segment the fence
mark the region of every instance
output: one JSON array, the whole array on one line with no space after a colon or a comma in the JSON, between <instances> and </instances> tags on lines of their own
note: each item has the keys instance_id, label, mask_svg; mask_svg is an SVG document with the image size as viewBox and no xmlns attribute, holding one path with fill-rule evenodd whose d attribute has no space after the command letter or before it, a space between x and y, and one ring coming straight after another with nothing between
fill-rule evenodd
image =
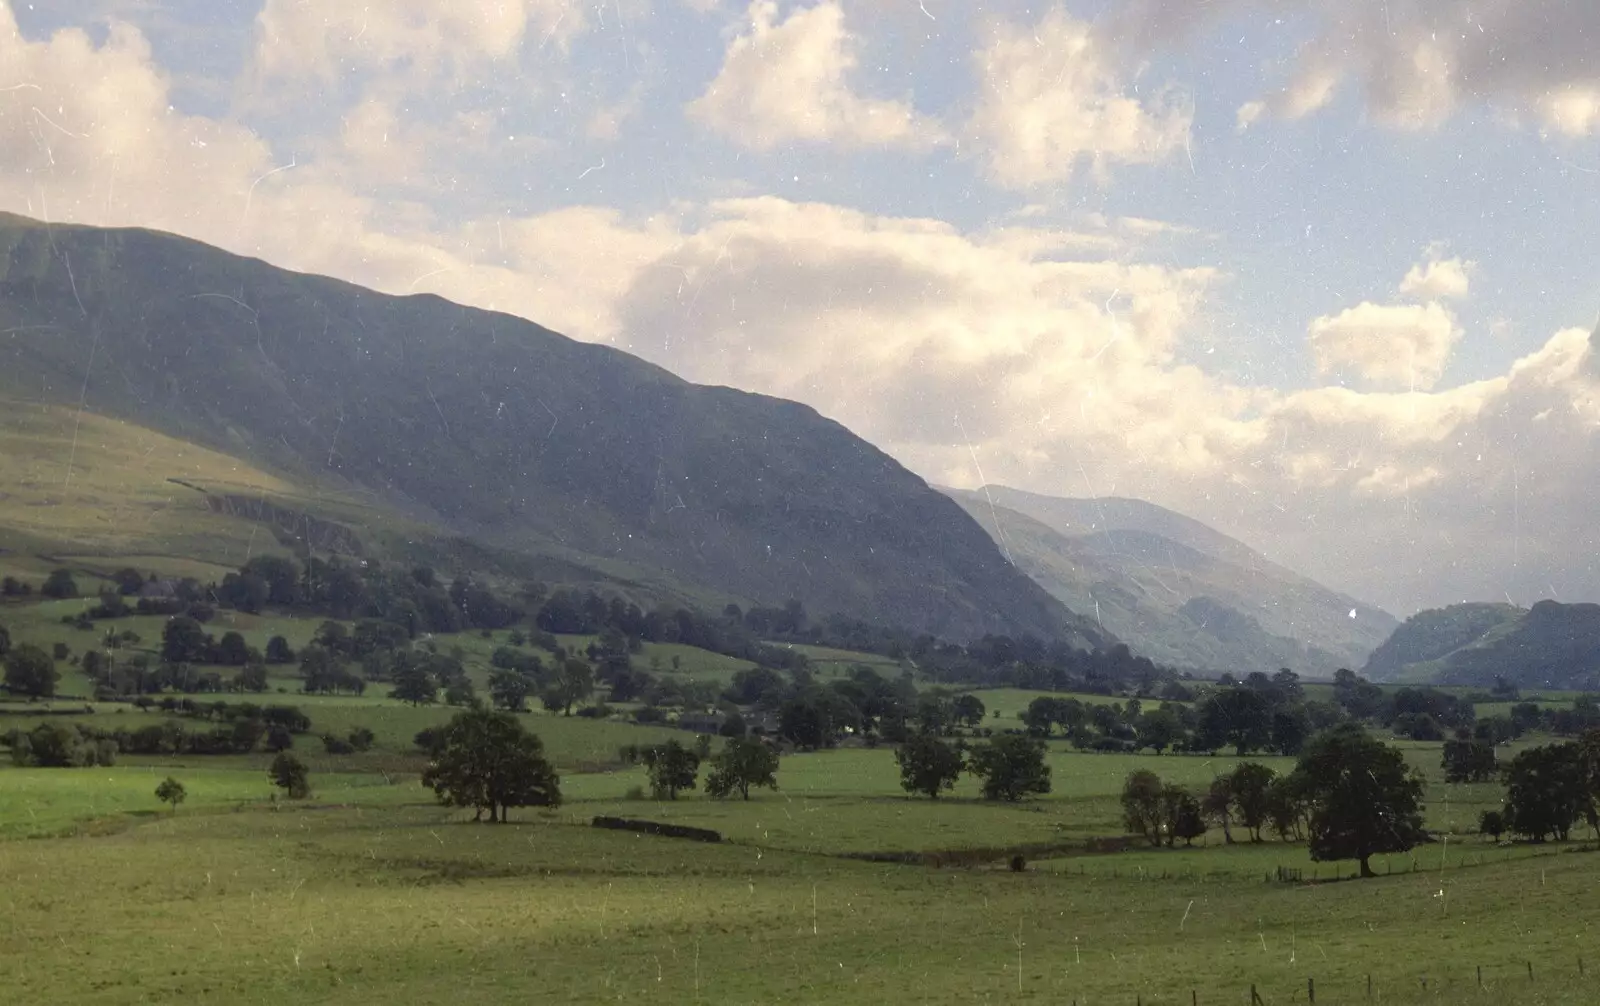
<instances>
[{"instance_id":1,"label":"fence","mask_svg":"<svg viewBox=\"0 0 1600 1006\"><path fill-rule=\"evenodd\" d=\"M1583 957L1577 957L1569 969L1550 967L1539 970L1531 960L1489 966L1488 973L1483 965L1476 965L1471 974L1419 974L1408 979L1385 976L1376 980L1371 973L1354 980L1319 981L1310 975L1299 985L1270 989L1252 982L1247 988L1229 990L1189 988L1186 998L1182 993L1162 995L1135 992L1123 1000L1135 1006L1198 1006L1248 1003L1252 1006L1307 1003L1315 1006L1321 993L1323 1003L1356 1003L1407 1002L1417 998L1446 997L1453 993L1479 994L1494 1002L1493 997L1514 994L1516 985L1526 990L1548 981L1575 980L1587 987L1586 966ZM1099 994L1094 1003L1114 1003L1120 1000ZM1071 1006L1078 1006L1079 999L1070 998Z\"/></svg>"}]
</instances>

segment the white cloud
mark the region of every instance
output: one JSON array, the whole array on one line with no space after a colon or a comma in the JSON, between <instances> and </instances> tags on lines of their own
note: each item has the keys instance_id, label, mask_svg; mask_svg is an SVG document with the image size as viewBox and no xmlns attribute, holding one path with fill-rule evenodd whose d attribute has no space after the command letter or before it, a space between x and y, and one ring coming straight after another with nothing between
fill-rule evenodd
<instances>
[{"instance_id":1,"label":"white cloud","mask_svg":"<svg viewBox=\"0 0 1600 1006\"><path fill-rule=\"evenodd\" d=\"M460 3L453 0L387 0L381 3L357 4L339 0L267 0L256 18L255 70L264 78L331 81L356 70L404 70L420 78L446 71L462 73L475 66L516 57L526 45L563 47L585 27L585 5L572 0L504 0L494 3Z\"/></svg>"},{"instance_id":2,"label":"white cloud","mask_svg":"<svg viewBox=\"0 0 1600 1006\"><path fill-rule=\"evenodd\" d=\"M1469 274L1474 267L1475 263L1457 258L1443 259L1431 253L1426 262L1413 265L1404 278L1400 286L1400 292L1405 295L1427 300L1435 300L1443 298L1463 298L1468 295L1470 286Z\"/></svg>"},{"instance_id":3,"label":"white cloud","mask_svg":"<svg viewBox=\"0 0 1600 1006\"><path fill-rule=\"evenodd\" d=\"M797 10L780 23L775 0L755 0L748 9L748 30L730 40L722 68L705 93L687 106L690 118L748 148L765 152L790 142L826 143L848 148L873 147L929 148L946 141L941 128L918 115L908 102L865 97L853 91L851 78L856 68L855 41L845 28L843 8L833 0Z\"/></svg>"},{"instance_id":4,"label":"white cloud","mask_svg":"<svg viewBox=\"0 0 1600 1006\"><path fill-rule=\"evenodd\" d=\"M1125 74L1116 50L1101 40L1087 23L1074 20L1054 6L1034 25L996 21L990 29L988 42L974 58L979 88L978 106L967 128L985 154L990 177L1003 186L1022 189L1070 178L1083 161L1102 171L1112 164L1159 163L1187 144L1193 117L1192 103L1183 95L1158 89L1144 93L1130 93L1134 75Z\"/></svg>"},{"instance_id":5,"label":"white cloud","mask_svg":"<svg viewBox=\"0 0 1600 1006\"><path fill-rule=\"evenodd\" d=\"M1366 302L1337 314L1318 318L1310 324L1308 339L1320 374L1330 374L1349 367L1365 381L1380 385L1427 389L1437 382L1461 331L1451 313L1439 304L1386 306Z\"/></svg>"},{"instance_id":6,"label":"white cloud","mask_svg":"<svg viewBox=\"0 0 1600 1006\"><path fill-rule=\"evenodd\" d=\"M1544 130L1568 137L1589 136L1600 130L1600 64L1593 59L1593 40L1600 31L1600 5L1578 2L1480 3L1475 0L1421 0L1403 5L1379 0L1312 0L1307 4L1321 23L1321 32L1290 61L1287 82L1237 111L1241 129L1265 115L1296 119L1325 107L1342 82L1358 84L1367 107L1376 120L1404 130L1437 127L1466 104L1484 104L1511 115L1528 112ZM1276 10L1279 5L1263 0L1229 0L1205 5L1181 4L1192 11L1180 12L1176 0L1129 0L1114 18L1121 37L1151 44L1170 42L1175 33L1168 25L1181 24L1191 31L1202 17Z\"/></svg>"}]
</instances>

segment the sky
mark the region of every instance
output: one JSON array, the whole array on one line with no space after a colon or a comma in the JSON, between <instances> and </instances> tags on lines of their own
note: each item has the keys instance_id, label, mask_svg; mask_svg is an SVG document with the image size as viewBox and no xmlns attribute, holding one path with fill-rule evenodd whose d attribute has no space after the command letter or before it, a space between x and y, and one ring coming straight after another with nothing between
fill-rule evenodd
<instances>
[{"instance_id":1,"label":"sky","mask_svg":"<svg viewBox=\"0 0 1600 1006\"><path fill-rule=\"evenodd\" d=\"M328 274L392 293L431 292L635 353L690 379L800 400L852 428L934 484L1144 498L1208 522L1287 565L1400 615L1461 600L1600 600L1593 500L1600 488L1600 363L1591 344L1600 298L1600 4L1577 0L1108 0L1059 3L934 0L0 0L0 208L53 221L165 229L293 269Z\"/></svg>"}]
</instances>

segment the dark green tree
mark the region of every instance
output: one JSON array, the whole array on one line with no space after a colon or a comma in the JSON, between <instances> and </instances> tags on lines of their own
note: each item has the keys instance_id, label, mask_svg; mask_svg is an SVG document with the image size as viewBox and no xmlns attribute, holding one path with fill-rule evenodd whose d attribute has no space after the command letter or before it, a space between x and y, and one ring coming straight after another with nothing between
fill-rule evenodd
<instances>
[{"instance_id":1,"label":"dark green tree","mask_svg":"<svg viewBox=\"0 0 1600 1006\"><path fill-rule=\"evenodd\" d=\"M545 704L554 711L558 710L570 717L574 705L593 694L595 686L594 669L586 662L577 658L569 657L558 664L551 683L544 696Z\"/></svg>"},{"instance_id":2,"label":"dark green tree","mask_svg":"<svg viewBox=\"0 0 1600 1006\"><path fill-rule=\"evenodd\" d=\"M65 569L57 569L51 572L40 589L40 593L47 598L58 599L67 599L79 597L79 589L70 571Z\"/></svg>"},{"instance_id":3,"label":"dark green tree","mask_svg":"<svg viewBox=\"0 0 1600 1006\"><path fill-rule=\"evenodd\" d=\"M1268 822L1270 814L1269 790L1278 774L1269 767L1253 762L1239 764L1230 775L1229 790L1233 803L1235 819L1247 828L1252 842L1261 842L1261 828Z\"/></svg>"},{"instance_id":4,"label":"dark green tree","mask_svg":"<svg viewBox=\"0 0 1600 1006\"><path fill-rule=\"evenodd\" d=\"M310 796L309 769L293 755L281 750L273 760L268 770L269 778L277 788L282 789L290 799L302 799Z\"/></svg>"},{"instance_id":5,"label":"dark green tree","mask_svg":"<svg viewBox=\"0 0 1600 1006\"><path fill-rule=\"evenodd\" d=\"M264 655L266 663L277 665L288 664L294 662L296 655L288 643L285 637L281 635L275 635L268 640Z\"/></svg>"},{"instance_id":6,"label":"dark green tree","mask_svg":"<svg viewBox=\"0 0 1600 1006\"><path fill-rule=\"evenodd\" d=\"M542 741L526 731L513 713L477 708L457 715L438 740L434 740L433 760L422 779L448 805L474 807L477 821L487 809L490 822L507 821L509 808L529 806L558 806L561 800L558 775L544 755Z\"/></svg>"},{"instance_id":7,"label":"dark green tree","mask_svg":"<svg viewBox=\"0 0 1600 1006\"><path fill-rule=\"evenodd\" d=\"M922 793L936 800L941 792L951 790L965 767L965 757L960 748L927 734L910 734L896 750L896 760L899 766L902 788L909 793Z\"/></svg>"},{"instance_id":8,"label":"dark green tree","mask_svg":"<svg viewBox=\"0 0 1600 1006\"><path fill-rule=\"evenodd\" d=\"M186 615L178 615L169 619L163 629L161 659L172 664L195 663L206 663L209 655L210 641L200 622Z\"/></svg>"},{"instance_id":9,"label":"dark green tree","mask_svg":"<svg viewBox=\"0 0 1600 1006\"><path fill-rule=\"evenodd\" d=\"M1016 801L1033 794L1043 795L1050 792L1050 768L1045 762L1046 749L1043 742L1021 735L1003 735L975 748L968 759L968 770L982 781L982 792L985 799Z\"/></svg>"},{"instance_id":10,"label":"dark green tree","mask_svg":"<svg viewBox=\"0 0 1600 1006\"><path fill-rule=\"evenodd\" d=\"M987 711L985 706L981 699L969 693L964 693L955 696L953 700L953 709L955 720L971 730L975 729L982 725Z\"/></svg>"},{"instance_id":11,"label":"dark green tree","mask_svg":"<svg viewBox=\"0 0 1600 1006\"><path fill-rule=\"evenodd\" d=\"M1501 811L1493 810L1485 810L1480 814L1479 823L1479 834L1487 835L1494 841L1498 843L1501 837L1507 830L1505 820Z\"/></svg>"},{"instance_id":12,"label":"dark green tree","mask_svg":"<svg viewBox=\"0 0 1600 1006\"><path fill-rule=\"evenodd\" d=\"M526 711L526 700L534 688L534 681L522 671L505 668L496 668L489 673L489 691L493 705L511 712Z\"/></svg>"},{"instance_id":13,"label":"dark green tree","mask_svg":"<svg viewBox=\"0 0 1600 1006\"><path fill-rule=\"evenodd\" d=\"M1552 838L1562 842L1567 839L1572 825L1585 816L1593 806L1586 776L1586 767L1579 744L1559 743L1526 749L1512 759L1506 773L1507 794L1503 817L1507 830L1537 842Z\"/></svg>"},{"instance_id":14,"label":"dark green tree","mask_svg":"<svg viewBox=\"0 0 1600 1006\"><path fill-rule=\"evenodd\" d=\"M1191 846L1194 839L1205 835L1207 827L1199 802L1192 794L1178 786L1169 785L1163 788L1162 803L1168 837L1167 844L1171 846L1175 838L1182 838L1187 846Z\"/></svg>"},{"instance_id":15,"label":"dark green tree","mask_svg":"<svg viewBox=\"0 0 1600 1006\"><path fill-rule=\"evenodd\" d=\"M1309 743L1296 768L1310 810L1309 846L1312 859L1316 861L1358 859L1361 877L1371 877L1370 856L1383 853L1407 851L1424 839L1421 815L1423 781L1407 765L1401 752L1371 737L1357 724L1342 724L1318 735Z\"/></svg>"},{"instance_id":16,"label":"dark green tree","mask_svg":"<svg viewBox=\"0 0 1600 1006\"><path fill-rule=\"evenodd\" d=\"M1245 687L1231 687L1213 691L1201 705L1194 741L1201 749L1212 750L1225 746L1232 746L1238 756L1242 757L1252 751L1267 748L1271 740L1271 711L1268 698L1260 691Z\"/></svg>"},{"instance_id":17,"label":"dark green tree","mask_svg":"<svg viewBox=\"0 0 1600 1006\"><path fill-rule=\"evenodd\" d=\"M236 631L229 631L223 635L217 643L214 663L228 666L244 666L250 659L250 650L242 634Z\"/></svg>"},{"instance_id":18,"label":"dark green tree","mask_svg":"<svg viewBox=\"0 0 1600 1006\"><path fill-rule=\"evenodd\" d=\"M1451 783L1484 782L1494 777L1498 767L1493 744L1474 738L1464 727L1456 731L1455 737L1444 744L1442 760L1446 781Z\"/></svg>"},{"instance_id":19,"label":"dark green tree","mask_svg":"<svg viewBox=\"0 0 1600 1006\"><path fill-rule=\"evenodd\" d=\"M701 759L698 753L674 740L670 740L665 743L646 748L641 751L641 756L655 799L675 800L680 790L691 790L696 788L698 771Z\"/></svg>"},{"instance_id":20,"label":"dark green tree","mask_svg":"<svg viewBox=\"0 0 1600 1006\"><path fill-rule=\"evenodd\" d=\"M4 681L7 689L11 694L34 698L50 698L54 696L60 676L50 655L40 648L31 644L20 644L9 651L4 658Z\"/></svg>"},{"instance_id":21,"label":"dark green tree","mask_svg":"<svg viewBox=\"0 0 1600 1006\"><path fill-rule=\"evenodd\" d=\"M1142 768L1131 773L1126 777L1121 796L1124 826L1127 831L1144 836L1153 847L1161 843L1165 815L1163 805L1163 784L1155 772Z\"/></svg>"},{"instance_id":22,"label":"dark green tree","mask_svg":"<svg viewBox=\"0 0 1600 1006\"><path fill-rule=\"evenodd\" d=\"M159 801L170 804L174 815L178 805L186 799L186 790L181 782L168 775L158 786L155 791L155 795Z\"/></svg>"},{"instance_id":23,"label":"dark green tree","mask_svg":"<svg viewBox=\"0 0 1600 1006\"><path fill-rule=\"evenodd\" d=\"M437 699L439 685L437 680L421 660L402 660L392 672L392 682L391 697L407 702L415 706L434 703Z\"/></svg>"},{"instance_id":24,"label":"dark green tree","mask_svg":"<svg viewBox=\"0 0 1600 1006\"><path fill-rule=\"evenodd\" d=\"M12 641L9 631L2 625L0 625L0 658L3 658L10 650Z\"/></svg>"},{"instance_id":25,"label":"dark green tree","mask_svg":"<svg viewBox=\"0 0 1600 1006\"><path fill-rule=\"evenodd\" d=\"M775 775L779 765L778 754L762 741L737 737L728 740L721 751L711 758L711 768L706 781L706 793L715 798L725 798L738 791L744 800L749 800L751 787L766 787L776 790L778 785Z\"/></svg>"},{"instance_id":26,"label":"dark green tree","mask_svg":"<svg viewBox=\"0 0 1600 1006\"><path fill-rule=\"evenodd\" d=\"M1143 713L1138 722L1137 730L1140 746L1151 748L1159 755L1167 748L1172 746L1182 739L1185 732L1181 719L1176 711L1164 705L1162 707Z\"/></svg>"}]
</instances>

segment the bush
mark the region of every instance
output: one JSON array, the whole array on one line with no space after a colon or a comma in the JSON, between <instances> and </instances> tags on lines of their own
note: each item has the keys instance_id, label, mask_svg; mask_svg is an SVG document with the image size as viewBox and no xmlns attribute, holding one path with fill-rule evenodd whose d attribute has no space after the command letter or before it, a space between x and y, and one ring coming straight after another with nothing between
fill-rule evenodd
<instances>
[{"instance_id":1,"label":"bush","mask_svg":"<svg viewBox=\"0 0 1600 1006\"><path fill-rule=\"evenodd\" d=\"M577 711L576 715L580 717L594 719L605 719L614 714L615 710L604 702L596 705L583 708Z\"/></svg>"},{"instance_id":2,"label":"bush","mask_svg":"<svg viewBox=\"0 0 1600 1006\"><path fill-rule=\"evenodd\" d=\"M375 736L372 730L363 726L355 726L350 732L347 739L349 744L355 751L362 752L370 750L375 745Z\"/></svg>"},{"instance_id":3,"label":"bush","mask_svg":"<svg viewBox=\"0 0 1600 1006\"><path fill-rule=\"evenodd\" d=\"M634 713L635 722L641 724L659 724L667 721L666 713L657 706L644 706Z\"/></svg>"},{"instance_id":4,"label":"bush","mask_svg":"<svg viewBox=\"0 0 1600 1006\"><path fill-rule=\"evenodd\" d=\"M349 755L355 753L355 747L345 739L329 734L324 734L321 739L327 754L334 755Z\"/></svg>"}]
</instances>

